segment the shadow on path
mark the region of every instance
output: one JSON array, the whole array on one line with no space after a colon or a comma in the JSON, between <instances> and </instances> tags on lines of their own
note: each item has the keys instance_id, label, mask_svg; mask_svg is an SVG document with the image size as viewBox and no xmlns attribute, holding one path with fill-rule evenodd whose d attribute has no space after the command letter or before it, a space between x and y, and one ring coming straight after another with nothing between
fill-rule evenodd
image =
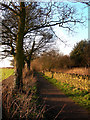
<instances>
[{"instance_id":1,"label":"shadow on path","mask_svg":"<svg viewBox=\"0 0 90 120\"><path fill-rule=\"evenodd\" d=\"M38 90L40 95L42 99L45 103L46 107L46 114L45 112L46 119L44 120L90 120L90 114L83 108L73 102L72 99L69 98L57 88L46 80L46 79L41 76L40 74L36 73L36 77L38 82Z\"/></svg>"}]
</instances>

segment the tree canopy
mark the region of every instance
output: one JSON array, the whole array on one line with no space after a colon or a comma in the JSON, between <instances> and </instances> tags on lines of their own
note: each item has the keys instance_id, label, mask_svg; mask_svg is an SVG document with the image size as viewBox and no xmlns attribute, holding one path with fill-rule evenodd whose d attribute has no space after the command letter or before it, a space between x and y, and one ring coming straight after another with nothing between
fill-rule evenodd
<instances>
[{"instance_id":1,"label":"tree canopy","mask_svg":"<svg viewBox=\"0 0 90 120\"><path fill-rule=\"evenodd\" d=\"M88 66L89 68L90 64L90 41L83 40L81 41L75 45L71 53L70 54L70 58L73 60L74 64L73 62L74 66L83 67Z\"/></svg>"}]
</instances>

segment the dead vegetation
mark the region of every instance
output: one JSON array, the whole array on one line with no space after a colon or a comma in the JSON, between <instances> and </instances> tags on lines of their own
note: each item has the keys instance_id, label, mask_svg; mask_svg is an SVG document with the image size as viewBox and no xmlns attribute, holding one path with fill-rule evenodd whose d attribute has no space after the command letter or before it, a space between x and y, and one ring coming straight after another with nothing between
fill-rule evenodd
<instances>
[{"instance_id":1,"label":"dead vegetation","mask_svg":"<svg viewBox=\"0 0 90 120\"><path fill-rule=\"evenodd\" d=\"M57 69L59 70L53 69L53 71L57 72L61 72L74 74L85 75L90 75L90 68L86 68L84 67L80 68L76 67L77 68L67 69Z\"/></svg>"},{"instance_id":2,"label":"dead vegetation","mask_svg":"<svg viewBox=\"0 0 90 120\"><path fill-rule=\"evenodd\" d=\"M3 113L3 117L2 115L3 119L1 120L6 120L4 119L11 120L23 119L28 120L35 120L44 119L44 114L46 114L47 110L45 105L43 102L42 105L39 101L39 97L37 93L37 80L34 76L34 72L32 71L33 72L28 72L27 69L24 69L23 72L23 83L24 81L23 91L21 94L20 91L16 91L14 88L15 84L14 76L11 76L5 80L2 81L2 99ZM84 73L83 71L86 69L80 68L82 69L78 68L76 70L77 72L79 69L79 73L81 69L82 73ZM65 70L61 72L68 72L66 71L70 72L69 70ZM74 71L75 72L75 69L71 69Z\"/></svg>"},{"instance_id":3,"label":"dead vegetation","mask_svg":"<svg viewBox=\"0 0 90 120\"><path fill-rule=\"evenodd\" d=\"M44 108L46 106L40 105L40 104L38 100L37 89L36 85L37 83L36 79L33 76L33 72L29 73L30 72L25 72L25 71L24 69L23 76L24 83L23 90L25 92L20 93L20 91L16 91L14 87L14 76L10 76L10 77L6 79L8 80L3 80L2 85L2 89L3 87L2 91L3 95L2 93L2 101L3 111L3 115L2 113L3 120L8 119L6 120L11 120L22 119L29 120L27 119L33 120L41 118L43 118Z\"/></svg>"}]
</instances>

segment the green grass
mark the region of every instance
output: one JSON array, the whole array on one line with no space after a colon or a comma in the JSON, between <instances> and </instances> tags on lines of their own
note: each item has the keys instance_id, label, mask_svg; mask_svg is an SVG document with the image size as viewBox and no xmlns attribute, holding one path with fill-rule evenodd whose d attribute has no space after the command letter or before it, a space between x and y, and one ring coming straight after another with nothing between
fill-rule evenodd
<instances>
[{"instance_id":1,"label":"green grass","mask_svg":"<svg viewBox=\"0 0 90 120\"><path fill-rule=\"evenodd\" d=\"M73 86L69 86L71 85L65 83L61 83L61 82L55 79L53 79L44 75L42 76L44 77L50 82L56 86L66 94L67 96L72 98L74 102L78 103L79 105L84 107L85 108L90 111L90 92L86 91L87 90L82 90L78 89Z\"/></svg>"},{"instance_id":2,"label":"green grass","mask_svg":"<svg viewBox=\"0 0 90 120\"><path fill-rule=\"evenodd\" d=\"M1 81L7 78L12 75L14 75L14 69L9 68L11 69L7 68L0 68L0 81Z\"/></svg>"}]
</instances>

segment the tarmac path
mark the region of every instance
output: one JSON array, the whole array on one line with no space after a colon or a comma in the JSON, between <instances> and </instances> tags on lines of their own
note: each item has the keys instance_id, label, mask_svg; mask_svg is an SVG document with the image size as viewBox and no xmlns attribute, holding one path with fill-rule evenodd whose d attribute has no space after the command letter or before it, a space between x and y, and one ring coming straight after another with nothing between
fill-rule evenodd
<instances>
[{"instance_id":1,"label":"tarmac path","mask_svg":"<svg viewBox=\"0 0 90 120\"><path fill-rule=\"evenodd\" d=\"M36 73L36 75L35 75L37 79L38 83L38 90L41 97L46 106L46 119L44 120L90 120L90 113L82 107L77 104L74 103L72 99L67 97L62 91L52 84L50 83L44 78L40 74Z\"/></svg>"}]
</instances>

